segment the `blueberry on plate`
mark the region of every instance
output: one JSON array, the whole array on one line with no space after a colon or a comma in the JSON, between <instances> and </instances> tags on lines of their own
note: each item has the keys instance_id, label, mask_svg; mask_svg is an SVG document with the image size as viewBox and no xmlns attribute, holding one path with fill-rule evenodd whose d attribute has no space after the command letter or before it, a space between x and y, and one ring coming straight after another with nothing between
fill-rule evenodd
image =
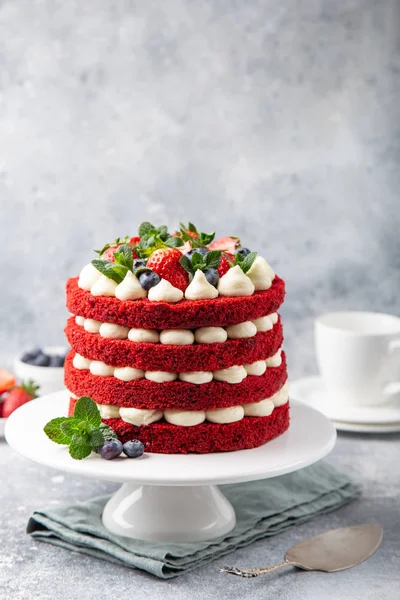
<instances>
[{"instance_id":1,"label":"blueberry on plate","mask_svg":"<svg viewBox=\"0 0 400 600\"><path fill-rule=\"evenodd\" d=\"M150 270L148 270L140 274L138 278L141 285L143 289L148 290L158 284L161 280L161 279L158 274Z\"/></svg>"},{"instance_id":2,"label":"blueberry on plate","mask_svg":"<svg viewBox=\"0 0 400 600\"><path fill-rule=\"evenodd\" d=\"M65 356L52 355L51 357L50 355L50 362L48 366L50 367L54 367L59 368L64 366Z\"/></svg>"},{"instance_id":3,"label":"blueberry on plate","mask_svg":"<svg viewBox=\"0 0 400 600\"><path fill-rule=\"evenodd\" d=\"M123 448L123 452L130 458L137 458L143 455L144 451L144 446L142 442L138 440L134 439L136 440L131 440L124 443Z\"/></svg>"},{"instance_id":4,"label":"blueberry on plate","mask_svg":"<svg viewBox=\"0 0 400 600\"><path fill-rule=\"evenodd\" d=\"M204 274L208 282L215 287L217 286L219 279L219 275L216 269L212 268L208 268L204 270Z\"/></svg>"},{"instance_id":5,"label":"blueberry on plate","mask_svg":"<svg viewBox=\"0 0 400 600\"><path fill-rule=\"evenodd\" d=\"M235 254L239 254L243 256L244 257L251 253L250 249L243 247L241 248L237 248L239 249L235 250Z\"/></svg>"},{"instance_id":6,"label":"blueberry on plate","mask_svg":"<svg viewBox=\"0 0 400 600\"><path fill-rule=\"evenodd\" d=\"M102 458L107 460L111 460L117 458L122 453L123 447L122 443L118 439L112 438L106 438L104 444L99 448L99 452Z\"/></svg>"},{"instance_id":7,"label":"blueberry on plate","mask_svg":"<svg viewBox=\"0 0 400 600\"><path fill-rule=\"evenodd\" d=\"M33 360L43 353L41 349L39 348L35 348L23 354L21 358L21 361L29 364Z\"/></svg>"}]
</instances>

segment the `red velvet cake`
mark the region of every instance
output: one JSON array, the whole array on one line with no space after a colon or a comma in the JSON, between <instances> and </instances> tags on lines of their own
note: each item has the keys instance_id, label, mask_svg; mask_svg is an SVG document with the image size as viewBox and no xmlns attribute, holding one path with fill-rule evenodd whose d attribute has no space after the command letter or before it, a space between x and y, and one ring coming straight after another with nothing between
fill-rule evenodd
<instances>
[{"instance_id":1,"label":"red velvet cake","mask_svg":"<svg viewBox=\"0 0 400 600\"><path fill-rule=\"evenodd\" d=\"M77 397L88 396L96 402L103 421L114 430L122 442L137 439L144 443L146 452L169 453L205 453L236 450L258 447L281 434L289 427L289 406L286 361L281 349L283 338L282 324L277 312L284 299L284 283L261 256L242 246L238 237L227 237L214 240L214 234L200 233L191 223L170 234L165 226L156 227L147 222L140 225L137 237L118 239L98 252L98 257L83 268L79 277L70 279L67 284L67 307L73 315L67 322L66 334L72 349L65 363L65 383L71 394L70 411L72 415Z\"/></svg>"}]
</instances>

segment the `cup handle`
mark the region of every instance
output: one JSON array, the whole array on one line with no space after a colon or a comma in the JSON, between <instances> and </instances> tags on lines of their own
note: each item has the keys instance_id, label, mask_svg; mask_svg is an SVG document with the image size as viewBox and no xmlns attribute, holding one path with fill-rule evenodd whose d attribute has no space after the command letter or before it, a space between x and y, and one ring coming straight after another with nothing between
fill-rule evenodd
<instances>
[{"instance_id":1,"label":"cup handle","mask_svg":"<svg viewBox=\"0 0 400 600\"><path fill-rule=\"evenodd\" d=\"M386 385L383 391L385 396L388 401L392 399L396 399L400 400L400 385L400 381L395 381ZM392 358L399 354L399 365L400 363L400 338L392 340L389 344L389 354ZM399 396L397 399L396 396Z\"/></svg>"}]
</instances>

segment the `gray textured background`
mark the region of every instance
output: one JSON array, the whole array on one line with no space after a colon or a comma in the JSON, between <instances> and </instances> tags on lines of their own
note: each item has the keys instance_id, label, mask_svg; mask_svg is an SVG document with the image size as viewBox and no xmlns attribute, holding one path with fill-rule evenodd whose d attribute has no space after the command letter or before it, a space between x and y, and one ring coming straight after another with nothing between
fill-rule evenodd
<instances>
[{"instance_id":1,"label":"gray textured background","mask_svg":"<svg viewBox=\"0 0 400 600\"><path fill-rule=\"evenodd\" d=\"M145 219L172 224L190 218L206 231L216 228L220 234L238 232L251 247L260 251L287 281L286 340L292 376L313 370L311 321L316 314L332 308L370 308L398 313L400 204L399 196L400 64L399 41L400 4L397 0L293 1L255 0L250 2L170 0L166 2L90 1L82 2L3 0L0 4L0 126L1 280L0 360L33 343L57 343L63 340L64 281L91 258L90 250L117 236L133 232L138 222Z\"/></svg>"}]
</instances>

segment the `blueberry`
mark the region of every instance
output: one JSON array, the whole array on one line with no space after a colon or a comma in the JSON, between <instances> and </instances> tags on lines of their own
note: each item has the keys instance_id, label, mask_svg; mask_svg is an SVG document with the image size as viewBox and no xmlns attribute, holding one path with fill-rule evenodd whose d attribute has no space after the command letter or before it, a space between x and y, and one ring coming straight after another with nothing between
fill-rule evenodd
<instances>
[{"instance_id":1,"label":"blueberry","mask_svg":"<svg viewBox=\"0 0 400 600\"><path fill-rule=\"evenodd\" d=\"M248 255L251 252L250 249L243 247L241 248L237 248L239 249L235 250L235 254L239 254L243 256L244 257Z\"/></svg>"},{"instance_id":2,"label":"blueberry","mask_svg":"<svg viewBox=\"0 0 400 600\"><path fill-rule=\"evenodd\" d=\"M138 440L134 439L136 440L131 440L123 444L123 452L130 458L136 458L142 456L144 452L144 446L142 442Z\"/></svg>"},{"instance_id":3,"label":"blueberry","mask_svg":"<svg viewBox=\"0 0 400 600\"><path fill-rule=\"evenodd\" d=\"M63 367L64 365L65 357L63 356L50 356L50 361L49 366L52 367Z\"/></svg>"},{"instance_id":4,"label":"blueberry","mask_svg":"<svg viewBox=\"0 0 400 600\"><path fill-rule=\"evenodd\" d=\"M186 255L190 260L195 252L199 253L200 255L204 257L207 253L207 250L204 248L195 248L186 253Z\"/></svg>"},{"instance_id":5,"label":"blueberry","mask_svg":"<svg viewBox=\"0 0 400 600\"><path fill-rule=\"evenodd\" d=\"M145 267L146 265L146 261L145 259L137 258L138 259L134 259L133 264L133 268L136 269L140 267Z\"/></svg>"},{"instance_id":6,"label":"blueberry","mask_svg":"<svg viewBox=\"0 0 400 600\"><path fill-rule=\"evenodd\" d=\"M212 268L208 268L204 270L204 274L208 282L215 287L217 286L219 279L219 275L216 269Z\"/></svg>"},{"instance_id":7,"label":"blueberry","mask_svg":"<svg viewBox=\"0 0 400 600\"><path fill-rule=\"evenodd\" d=\"M145 271L139 275L139 282L143 289L148 290L158 284L161 280L161 279L158 274L152 271Z\"/></svg>"},{"instance_id":8,"label":"blueberry","mask_svg":"<svg viewBox=\"0 0 400 600\"><path fill-rule=\"evenodd\" d=\"M47 355L42 352L34 358L29 361L29 364L36 366L46 367L50 365L50 356Z\"/></svg>"},{"instance_id":9,"label":"blueberry","mask_svg":"<svg viewBox=\"0 0 400 600\"><path fill-rule=\"evenodd\" d=\"M118 457L122 453L123 447L122 443L118 439L110 438L106 438L104 444L99 448L99 452L102 458L107 460L111 460Z\"/></svg>"},{"instance_id":10,"label":"blueberry","mask_svg":"<svg viewBox=\"0 0 400 600\"><path fill-rule=\"evenodd\" d=\"M41 354L43 354L42 350L39 348L35 348L23 354L21 358L21 361L27 363L31 363L32 360L36 358Z\"/></svg>"}]
</instances>

